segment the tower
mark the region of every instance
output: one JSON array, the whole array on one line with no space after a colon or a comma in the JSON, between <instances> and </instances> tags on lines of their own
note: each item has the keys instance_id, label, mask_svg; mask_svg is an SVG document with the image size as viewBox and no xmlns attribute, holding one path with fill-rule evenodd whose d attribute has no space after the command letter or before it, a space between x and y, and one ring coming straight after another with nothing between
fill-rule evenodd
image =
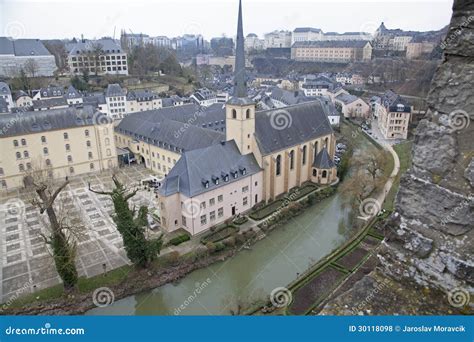
<instances>
[{"instance_id":1,"label":"tower","mask_svg":"<svg viewBox=\"0 0 474 342\"><path fill-rule=\"evenodd\" d=\"M242 9L241 0L239 0L239 7L237 31L235 64L234 71L233 94L226 105L226 140L235 140L241 154L247 154L253 152L253 136L255 132L255 111L256 107L254 102L247 96L247 92L245 68L244 37L243 32Z\"/></svg>"}]
</instances>

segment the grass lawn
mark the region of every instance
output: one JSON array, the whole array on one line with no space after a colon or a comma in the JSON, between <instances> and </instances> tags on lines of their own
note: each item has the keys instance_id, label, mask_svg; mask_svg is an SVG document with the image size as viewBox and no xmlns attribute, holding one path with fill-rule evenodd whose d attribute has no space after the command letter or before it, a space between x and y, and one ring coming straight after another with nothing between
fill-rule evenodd
<instances>
[{"instance_id":1,"label":"grass lawn","mask_svg":"<svg viewBox=\"0 0 474 342\"><path fill-rule=\"evenodd\" d=\"M106 287L116 285L123 281L132 270L132 266L124 266L94 277L88 278L83 277L79 278L77 287L79 293L86 293L94 290L100 287ZM20 297L7 307L18 308L28 304L32 304L36 302L43 302L61 297L64 293L62 283L54 286Z\"/></svg>"},{"instance_id":2,"label":"grass lawn","mask_svg":"<svg viewBox=\"0 0 474 342\"><path fill-rule=\"evenodd\" d=\"M384 209L391 211L394 209L394 201L399 187L401 175L405 173L411 165L411 153L412 141L407 141L394 146L393 147L397 154L400 160L400 170L399 174L396 178L391 189L386 198L383 208Z\"/></svg>"},{"instance_id":3,"label":"grass lawn","mask_svg":"<svg viewBox=\"0 0 474 342\"><path fill-rule=\"evenodd\" d=\"M257 221L265 218L269 216L277 210L283 205L284 201L282 200L277 200L249 214L249 217Z\"/></svg>"}]
</instances>

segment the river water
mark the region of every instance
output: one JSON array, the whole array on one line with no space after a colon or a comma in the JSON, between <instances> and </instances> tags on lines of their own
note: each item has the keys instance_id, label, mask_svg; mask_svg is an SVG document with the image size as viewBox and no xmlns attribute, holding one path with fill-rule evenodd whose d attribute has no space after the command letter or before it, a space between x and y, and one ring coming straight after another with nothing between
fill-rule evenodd
<instances>
[{"instance_id":1,"label":"river water","mask_svg":"<svg viewBox=\"0 0 474 342\"><path fill-rule=\"evenodd\" d=\"M94 309L88 312L89 315L203 315L230 314L240 303L245 308L253 300L267 298L273 289L286 285L295 279L298 273L302 273L311 265L321 259L347 240L344 231L348 224L349 211L343 207L341 196L337 194L309 208L305 212L269 233L267 237L253 245L250 250L243 250L232 258L193 272L176 284L168 284L150 291L119 300L107 307Z\"/></svg>"}]
</instances>

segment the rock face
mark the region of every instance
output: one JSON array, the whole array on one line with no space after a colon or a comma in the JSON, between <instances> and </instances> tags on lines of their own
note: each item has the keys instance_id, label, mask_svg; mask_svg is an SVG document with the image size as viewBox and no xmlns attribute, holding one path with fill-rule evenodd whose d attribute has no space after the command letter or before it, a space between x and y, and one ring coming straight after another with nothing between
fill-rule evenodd
<instances>
[{"instance_id":1,"label":"rock face","mask_svg":"<svg viewBox=\"0 0 474 342\"><path fill-rule=\"evenodd\" d=\"M413 167L402 177L396 201L396 210L388 222L389 236L379 252L380 267L384 273L397 279L413 281L420 285L448 292L458 287L473 293L474 287L474 159L474 119L474 2L470 0L455 0L453 8L453 15L446 39L445 56L435 75L428 98L429 110L427 117L417 127L412 153Z\"/></svg>"}]
</instances>

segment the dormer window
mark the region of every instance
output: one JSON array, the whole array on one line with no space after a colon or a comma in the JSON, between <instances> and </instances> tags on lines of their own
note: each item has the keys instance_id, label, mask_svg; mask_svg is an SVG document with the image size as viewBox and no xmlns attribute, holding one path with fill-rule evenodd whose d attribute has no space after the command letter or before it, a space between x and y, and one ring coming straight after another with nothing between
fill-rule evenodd
<instances>
[{"instance_id":1,"label":"dormer window","mask_svg":"<svg viewBox=\"0 0 474 342\"><path fill-rule=\"evenodd\" d=\"M240 167L239 169L242 175L246 175L246 168L244 167Z\"/></svg>"},{"instance_id":2,"label":"dormer window","mask_svg":"<svg viewBox=\"0 0 474 342\"><path fill-rule=\"evenodd\" d=\"M201 181L203 185L206 189L209 188L209 180L203 179L201 180L203 181Z\"/></svg>"},{"instance_id":3,"label":"dormer window","mask_svg":"<svg viewBox=\"0 0 474 342\"><path fill-rule=\"evenodd\" d=\"M215 176L212 176L212 179L215 185L218 185L219 183L219 177Z\"/></svg>"},{"instance_id":4,"label":"dormer window","mask_svg":"<svg viewBox=\"0 0 474 342\"><path fill-rule=\"evenodd\" d=\"M222 173L222 177L224 181L224 182L228 182L229 180L229 175L225 173Z\"/></svg>"}]
</instances>

